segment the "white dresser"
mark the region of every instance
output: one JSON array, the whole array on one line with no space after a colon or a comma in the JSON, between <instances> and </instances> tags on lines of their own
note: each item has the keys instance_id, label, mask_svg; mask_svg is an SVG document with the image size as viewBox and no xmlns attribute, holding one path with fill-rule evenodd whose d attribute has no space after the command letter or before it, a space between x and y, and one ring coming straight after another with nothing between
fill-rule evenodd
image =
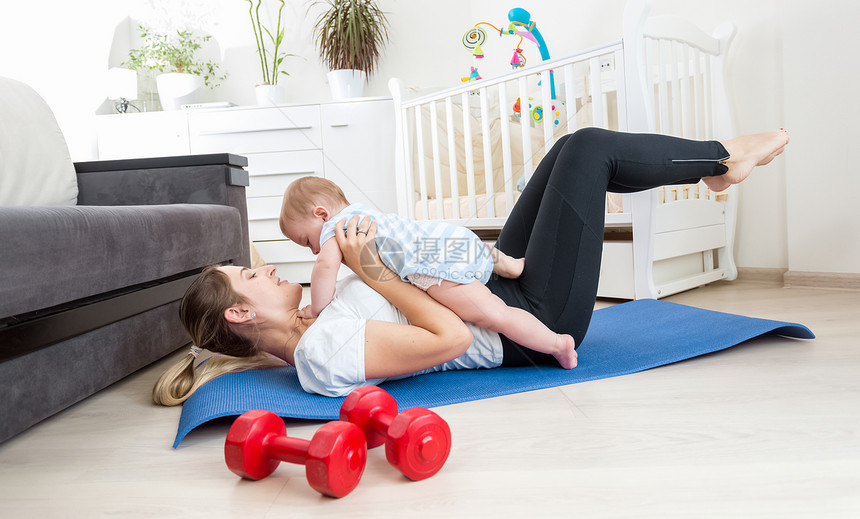
<instances>
[{"instance_id":1,"label":"white dresser","mask_svg":"<svg viewBox=\"0 0 860 519\"><path fill-rule=\"evenodd\" d=\"M281 234L278 223L282 194L287 185L296 178L312 175L328 178L338 184L351 202L362 203L386 212L396 212L394 176L394 121L393 104L389 99L367 98L347 102L269 107L242 107L214 110L100 116L98 126L100 159L107 159L230 152L248 157L250 182L247 192L250 238L265 262L276 266L280 277L296 282L309 282L314 258L309 249L295 245Z\"/></svg>"}]
</instances>

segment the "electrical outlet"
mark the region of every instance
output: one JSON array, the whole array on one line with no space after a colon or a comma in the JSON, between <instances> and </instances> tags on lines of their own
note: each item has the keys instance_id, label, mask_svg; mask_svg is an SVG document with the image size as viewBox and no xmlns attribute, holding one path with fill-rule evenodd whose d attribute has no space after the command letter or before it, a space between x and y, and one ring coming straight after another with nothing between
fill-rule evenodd
<instances>
[{"instance_id":1,"label":"electrical outlet","mask_svg":"<svg viewBox=\"0 0 860 519\"><path fill-rule=\"evenodd\" d=\"M614 70L614 56L607 56L600 59L600 68L601 72L604 72Z\"/></svg>"}]
</instances>

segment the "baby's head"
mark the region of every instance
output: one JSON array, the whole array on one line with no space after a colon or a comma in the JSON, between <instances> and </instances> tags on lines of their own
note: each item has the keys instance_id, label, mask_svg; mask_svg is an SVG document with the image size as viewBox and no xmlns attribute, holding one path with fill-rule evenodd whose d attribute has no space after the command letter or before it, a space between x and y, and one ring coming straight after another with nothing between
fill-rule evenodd
<instances>
[{"instance_id":1,"label":"baby's head","mask_svg":"<svg viewBox=\"0 0 860 519\"><path fill-rule=\"evenodd\" d=\"M322 178L309 176L295 180L288 186L285 192L279 221L281 232L296 244L310 248L314 254L318 254L320 248L319 239L323 223L345 208L349 203L343 192L335 183Z\"/></svg>"}]
</instances>

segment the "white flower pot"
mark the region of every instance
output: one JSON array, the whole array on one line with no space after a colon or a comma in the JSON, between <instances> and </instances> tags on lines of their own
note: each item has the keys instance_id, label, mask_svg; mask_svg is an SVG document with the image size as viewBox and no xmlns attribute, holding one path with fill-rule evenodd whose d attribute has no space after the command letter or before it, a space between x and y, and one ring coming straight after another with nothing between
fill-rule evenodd
<instances>
[{"instance_id":1,"label":"white flower pot","mask_svg":"<svg viewBox=\"0 0 860 519\"><path fill-rule=\"evenodd\" d=\"M282 85L257 85L255 88L256 104L263 106L272 106L283 105L287 103L286 87Z\"/></svg>"},{"instance_id":2,"label":"white flower pot","mask_svg":"<svg viewBox=\"0 0 860 519\"><path fill-rule=\"evenodd\" d=\"M183 73L165 73L157 76L156 81L160 100L163 110L177 110L184 104L190 104L202 102L204 98L203 81L202 77L196 75Z\"/></svg>"},{"instance_id":3,"label":"white flower pot","mask_svg":"<svg viewBox=\"0 0 860 519\"><path fill-rule=\"evenodd\" d=\"M336 70L328 72L327 76L333 98L338 99L362 97L366 80L366 76L365 71L348 69Z\"/></svg>"}]
</instances>

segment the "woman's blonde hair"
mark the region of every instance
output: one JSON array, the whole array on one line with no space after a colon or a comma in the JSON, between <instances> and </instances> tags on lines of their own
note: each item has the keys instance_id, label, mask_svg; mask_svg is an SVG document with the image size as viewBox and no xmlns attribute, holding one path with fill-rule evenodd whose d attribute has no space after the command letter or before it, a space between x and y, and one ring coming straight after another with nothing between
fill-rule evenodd
<instances>
[{"instance_id":1,"label":"woman's blonde hair","mask_svg":"<svg viewBox=\"0 0 860 519\"><path fill-rule=\"evenodd\" d=\"M196 357L191 352L160 376L153 389L152 398L156 404L170 406L181 404L202 385L222 374L250 369L284 366L284 362L265 353L258 352L254 342L237 332L224 316L224 312L233 305L246 303L245 299L234 291L226 274L215 267L207 267L187 290L180 303L179 314L180 320L190 335L194 345L222 355L211 358L194 368Z\"/></svg>"},{"instance_id":2,"label":"woman's blonde hair","mask_svg":"<svg viewBox=\"0 0 860 519\"><path fill-rule=\"evenodd\" d=\"M284 224L288 221L294 221L311 215L312 208L319 205L329 206L340 205L350 205L342 190L332 181L318 177L309 176L300 178L290 183L285 191L280 218L281 231L285 233Z\"/></svg>"}]
</instances>

